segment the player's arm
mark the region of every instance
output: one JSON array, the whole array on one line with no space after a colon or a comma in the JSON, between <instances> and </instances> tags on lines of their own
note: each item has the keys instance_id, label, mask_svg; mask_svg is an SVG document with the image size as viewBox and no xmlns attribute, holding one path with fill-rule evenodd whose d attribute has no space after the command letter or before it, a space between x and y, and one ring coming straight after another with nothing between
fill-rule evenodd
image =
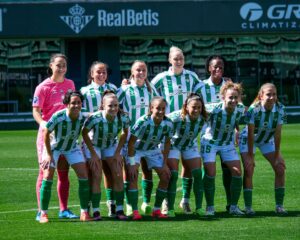
<instances>
[{"instance_id":1,"label":"player's arm","mask_svg":"<svg viewBox=\"0 0 300 240\"><path fill-rule=\"evenodd\" d=\"M137 165L135 163L135 151L134 146L137 140L137 137L133 135L130 135L129 141L128 144L128 155L129 163L128 170L129 178L132 179L132 180L137 178Z\"/></svg>"},{"instance_id":2,"label":"player's arm","mask_svg":"<svg viewBox=\"0 0 300 240\"><path fill-rule=\"evenodd\" d=\"M279 156L280 152L281 137L281 133L282 125L277 125L276 129L275 130L274 138L275 144L275 158L277 158Z\"/></svg>"},{"instance_id":3,"label":"player's arm","mask_svg":"<svg viewBox=\"0 0 300 240\"><path fill-rule=\"evenodd\" d=\"M95 169L101 171L101 162L94 148L91 140L88 135L88 132L91 130L84 127L83 127L82 131L82 135L83 139L91 154L91 158L89 162L90 163L90 167Z\"/></svg>"},{"instance_id":4,"label":"player's arm","mask_svg":"<svg viewBox=\"0 0 300 240\"><path fill-rule=\"evenodd\" d=\"M51 148L50 139L50 135L51 133L48 128L45 128L43 133L44 135L44 143L47 155L46 153L46 155L41 164L41 167L45 170L50 168L51 161L52 162L54 163L53 156Z\"/></svg>"},{"instance_id":5,"label":"player's arm","mask_svg":"<svg viewBox=\"0 0 300 240\"><path fill-rule=\"evenodd\" d=\"M119 139L119 142L116 149L116 153L120 153L121 151L121 150L126 142L128 133L128 128L124 128L122 132Z\"/></svg>"},{"instance_id":6,"label":"player's arm","mask_svg":"<svg viewBox=\"0 0 300 240\"><path fill-rule=\"evenodd\" d=\"M254 124L248 124L248 134L247 139L248 151L248 155L250 159L249 160L253 162L254 162L253 148L254 146L254 131L255 127Z\"/></svg>"},{"instance_id":7,"label":"player's arm","mask_svg":"<svg viewBox=\"0 0 300 240\"><path fill-rule=\"evenodd\" d=\"M44 128L46 124L46 120L45 122L42 118L41 108L39 107L33 107L32 113L35 120L38 124Z\"/></svg>"}]
</instances>

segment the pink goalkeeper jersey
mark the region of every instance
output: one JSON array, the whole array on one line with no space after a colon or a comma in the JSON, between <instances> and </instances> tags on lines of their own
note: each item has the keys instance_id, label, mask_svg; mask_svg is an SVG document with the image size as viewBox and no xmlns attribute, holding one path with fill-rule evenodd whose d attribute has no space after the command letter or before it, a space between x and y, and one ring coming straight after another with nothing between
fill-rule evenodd
<instances>
[{"instance_id":1,"label":"pink goalkeeper jersey","mask_svg":"<svg viewBox=\"0 0 300 240\"><path fill-rule=\"evenodd\" d=\"M53 81L49 78L47 78L36 87L34 95L33 102L32 106L41 108L42 112L42 119L46 121L48 121L54 113L62 109L66 107L63 103L63 99L68 90L75 90L75 86L73 81L65 78L63 82L59 83Z\"/></svg>"}]
</instances>

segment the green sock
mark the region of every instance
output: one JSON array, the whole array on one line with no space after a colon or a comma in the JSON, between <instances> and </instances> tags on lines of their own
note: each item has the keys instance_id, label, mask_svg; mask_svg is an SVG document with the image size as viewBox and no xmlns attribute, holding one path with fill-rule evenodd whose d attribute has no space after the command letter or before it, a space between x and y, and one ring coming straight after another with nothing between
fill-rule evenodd
<instances>
[{"instance_id":1,"label":"green sock","mask_svg":"<svg viewBox=\"0 0 300 240\"><path fill-rule=\"evenodd\" d=\"M198 209L202 208L203 192L203 185L202 172L200 168L192 170L192 174L194 182L193 186L193 190L195 195L196 209Z\"/></svg>"},{"instance_id":2,"label":"green sock","mask_svg":"<svg viewBox=\"0 0 300 240\"><path fill-rule=\"evenodd\" d=\"M128 194L129 182L125 181L124 182L124 192L125 200L126 204L129 204Z\"/></svg>"},{"instance_id":3,"label":"green sock","mask_svg":"<svg viewBox=\"0 0 300 240\"><path fill-rule=\"evenodd\" d=\"M231 188L230 186L231 194L231 205L237 205L240 195L242 187L242 177L238 176L232 176L231 183Z\"/></svg>"},{"instance_id":4,"label":"green sock","mask_svg":"<svg viewBox=\"0 0 300 240\"><path fill-rule=\"evenodd\" d=\"M52 180L44 180L43 179L42 184L40 191L40 200L41 210L48 210L51 194L51 189L53 182Z\"/></svg>"},{"instance_id":5,"label":"green sock","mask_svg":"<svg viewBox=\"0 0 300 240\"><path fill-rule=\"evenodd\" d=\"M90 188L89 184L88 179L78 179L79 183L79 187L78 194L79 192L80 205L81 209L88 209L89 195Z\"/></svg>"},{"instance_id":6,"label":"green sock","mask_svg":"<svg viewBox=\"0 0 300 240\"><path fill-rule=\"evenodd\" d=\"M192 186L193 180L192 178L186 178L182 177L182 188L183 198L185 198L189 199L190 197L191 190Z\"/></svg>"},{"instance_id":7,"label":"green sock","mask_svg":"<svg viewBox=\"0 0 300 240\"><path fill-rule=\"evenodd\" d=\"M244 201L245 207L250 207L248 208L252 207L252 189L251 189L247 188L249 189L244 189L243 191Z\"/></svg>"},{"instance_id":8,"label":"green sock","mask_svg":"<svg viewBox=\"0 0 300 240\"><path fill-rule=\"evenodd\" d=\"M114 195L116 200L116 206L123 206L124 198L124 191L114 191Z\"/></svg>"},{"instance_id":9,"label":"green sock","mask_svg":"<svg viewBox=\"0 0 300 240\"><path fill-rule=\"evenodd\" d=\"M111 201L115 200L114 196L114 192L111 188L107 188L105 189L106 195L106 199L107 201Z\"/></svg>"},{"instance_id":10,"label":"green sock","mask_svg":"<svg viewBox=\"0 0 300 240\"><path fill-rule=\"evenodd\" d=\"M136 189L129 189L127 195L128 193L128 199L129 203L132 207L133 210L138 210L138 190Z\"/></svg>"},{"instance_id":11,"label":"green sock","mask_svg":"<svg viewBox=\"0 0 300 240\"><path fill-rule=\"evenodd\" d=\"M177 183L178 175L178 171L173 171L172 169L171 173L171 177L169 182L167 195L168 203L168 209L170 210L174 210L174 206L176 195Z\"/></svg>"},{"instance_id":12,"label":"green sock","mask_svg":"<svg viewBox=\"0 0 300 240\"><path fill-rule=\"evenodd\" d=\"M142 190L143 202L148 203L150 202L151 198L152 191L153 187L153 182L152 180L142 179Z\"/></svg>"},{"instance_id":13,"label":"green sock","mask_svg":"<svg viewBox=\"0 0 300 240\"><path fill-rule=\"evenodd\" d=\"M156 193L155 201L154 206L156 208L160 208L164 199L167 197L167 191L162 189L157 188Z\"/></svg>"},{"instance_id":14,"label":"green sock","mask_svg":"<svg viewBox=\"0 0 300 240\"><path fill-rule=\"evenodd\" d=\"M100 204L101 196L101 192L99 193L92 193L91 198L93 208L99 208Z\"/></svg>"},{"instance_id":15,"label":"green sock","mask_svg":"<svg viewBox=\"0 0 300 240\"><path fill-rule=\"evenodd\" d=\"M230 205L231 201L231 181L232 177L231 174L230 169L227 168L227 166L224 166L224 168L222 163L222 176L223 184L225 191L226 195L227 205Z\"/></svg>"},{"instance_id":16,"label":"green sock","mask_svg":"<svg viewBox=\"0 0 300 240\"><path fill-rule=\"evenodd\" d=\"M277 187L279 188L275 188L275 201L276 205L284 206L283 205L284 198L285 192L285 187Z\"/></svg>"},{"instance_id":17,"label":"green sock","mask_svg":"<svg viewBox=\"0 0 300 240\"><path fill-rule=\"evenodd\" d=\"M214 206L214 202L215 186L215 177L212 177L205 175L203 181L205 193L206 203L207 201L207 206Z\"/></svg>"}]
</instances>

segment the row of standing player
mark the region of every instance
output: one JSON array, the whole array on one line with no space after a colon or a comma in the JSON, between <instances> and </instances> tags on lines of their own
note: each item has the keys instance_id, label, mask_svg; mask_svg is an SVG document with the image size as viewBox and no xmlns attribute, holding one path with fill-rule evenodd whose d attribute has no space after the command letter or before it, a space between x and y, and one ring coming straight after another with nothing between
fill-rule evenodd
<instances>
[{"instance_id":1,"label":"row of standing player","mask_svg":"<svg viewBox=\"0 0 300 240\"><path fill-rule=\"evenodd\" d=\"M178 109L178 106L182 104L183 99L187 97L183 94L193 90L197 82L197 76L192 72L183 69L184 61L184 57L180 49L172 47L170 50L169 60L172 65L168 72L163 73L157 76L152 82L155 86L169 102L167 108L173 108L172 110ZM151 91L152 87L146 79L147 75L147 69L145 63L138 61L132 65L132 78L133 80L129 86L123 87L123 90L127 89L127 98L123 106L130 114L130 109L128 110L129 103L133 104L133 112L139 110L138 106L149 104L149 100L148 96L152 97L155 93L155 88ZM204 89L204 87L200 87L203 96L206 102L219 100L215 98L218 96L219 89L225 82L222 77L224 65L224 62L222 58L218 56L213 56L208 61L208 69L211 74ZM88 102L96 102L94 110L98 109L101 94L101 90L111 84L105 83L107 76L107 68L105 65L96 63L91 68L90 76L93 80L90 86L91 88L86 97L85 95L85 100L89 98L93 101ZM152 182L147 176L143 178L143 189L145 189L143 200L144 209L150 209L148 204L150 200L149 189L151 193ZM189 177L183 177L184 182L183 187L185 191L185 195L180 205L185 207L185 210L189 210L189 206L188 202L189 196L190 182ZM43 122L35 116L36 112L40 113L39 111L43 105L39 105L40 99L41 98L39 94L35 94L34 103L34 116L43 126ZM59 74L54 73L51 78L49 83L51 86L51 80L56 78L60 75L64 78L65 71L60 71L57 65L54 64L55 57L49 66L53 68L56 66ZM112 192L113 186L108 186L114 181L108 179L107 190L108 196L111 196L109 206L113 206L113 201ZM171 179L177 180L178 174L178 160L171 172ZM61 171L60 163L58 166L58 171L59 183L61 175L66 171ZM169 200L169 215L172 215L172 204L172 200ZM47 107L43 107L43 114L46 115L47 111ZM183 165L188 165L191 161L187 161L183 160ZM96 85L98 79L98 85L102 86L99 91L94 87L100 87ZM275 189L284 189L281 182L279 187ZM55 91L53 92L59 94L63 95L63 92ZM185 167L190 169L189 173L191 174L192 170L190 166ZM252 186L247 188L247 192L251 192L250 190ZM172 162L168 162L168 166L172 166ZM61 209L69 212L66 207ZM122 97L122 90L118 97ZM194 175L198 175L192 172L194 179L196 179ZM140 91L143 90L146 94L136 91ZM137 88L137 86L145 86L141 88ZM105 174L109 177L113 174ZM66 191L60 191L60 193L66 193ZM82 89L82 93L85 94L84 89ZM105 172L105 168L103 163L104 174ZM67 198L60 198L61 201ZM141 96L136 100L136 96ZM63 80L61 83L68 82ZM55 88L57 84L53 83ZM149 177L149 171L146 172ZM194 192L196 188L194 183ZM65 61L64 58L59 60ZM94 94L92 90L96 90ZM57 106L57 104L53 104L53 106ZM230 195L230 191L226 191ZM88 109L88 104L85 105Z\"/></svg>"}]
</instances>

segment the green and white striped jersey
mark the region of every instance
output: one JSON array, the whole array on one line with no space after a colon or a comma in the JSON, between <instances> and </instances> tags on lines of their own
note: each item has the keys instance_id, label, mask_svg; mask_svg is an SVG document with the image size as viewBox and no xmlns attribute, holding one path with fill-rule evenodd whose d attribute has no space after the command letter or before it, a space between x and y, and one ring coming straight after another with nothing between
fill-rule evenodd
<instances>
[{"instance_id":1,"label":"green and white striped jersey","mask_svg":"<svg viewBox=\"0 0 300 240\"><path fill-rule=\"evenodd\" d=\"M118 135L121 131L122 129L126 129L130 126L130 122L129 118L127 114L122 114L119 116L115 117L113 121L111 122L106 119L104 111L98 111L94 113L85 121L85 122L83 127L89 130L93 130L92 142L94 146L96 146L100 148L107 148L112 146L116 144Z\"/></svg>"},{"instance_id":2,"label":"green and white striped jersey","mask_svg":"<svg viewBox=\"0 0 300 240\"><path fill-rule=\"evenodd\" d=\"M194 92L195 87L200 81L198 77L194 72L184 69L180 75L175 75L170 68L168 71L165 71L159 74L151 81L154 86L160 95L165 98L168 104L166 109L166 113L170 113L174 111L180 110L182 108L183 104L189 93Z\"/></svg>"},{"instance_id":3,"label":"green and white striped jersey","mask_svg":"<svg viewBox=\"0 0 300 240\"><path fill-rule=\"evenodd\" d=\"M87 109L88 112L94 112L98 111L101 104L102 97L105 90L111 90L115 92L116 93L117 92L117 88L114 84L110 83L106 83L100 86L94 82L93 82L87 86L81 88L80 91L83 95L84 96L83 107Z\"/></svg>"},{"instance_id":4,"label":"green and white striped jersey","mask_svg":"<svg viewBox=\"0 0 300 240\"><path fill-rule=\"evenodd\" d=\"M149 150L153 150L158 147L158 145L162 142L165 137L171 138L173 134L173 124L172 122L169 118L165 117L161 123L159 124L161 125L156 126L151 116L147 115L143 115L145 116L140 117L131 129L131 134L137 137L137 140L135 145L135 149L137 150L141 150L145 151Z\"/></svg>"},{"instance_id":5,"label":"green and white striped jersey","mask_svg":"<svg viewBox=\"0 0 300 240\"><path fill-rule=\"evenodd\" d=\"M224 101L219 103L213 104L213 107L209 111L210 115L209 116L208 125L206 129L205 133L202 137L203 140L208 140L210 144L218 145L219 146L233 144L234 142L234 135L236 126L239 124L240 120L244 113L245 108L243 104L238 104L233 113L229 114L226 111Z\"/></svg>"},{"instance_id":6,"label":"green and white striped jersey","mask_svg":"<svg viewBox=\"0 0 300 240\"><path fill-rule=\"evenodd\" d=\"M250 124L255 126L254 135L255 133L255 138L254 140L256 144L265 143L267 143L274 135L277 126L280 125L286 124L287 120L286 117L285 106L280 103L274 104L274 105L271 111L267 111L259 102L256 103L252 104L249 108L246 114L245 121L248 125Z\"/></svg>"},{"instance_id":7,"label":"green and white striped jersey","mask_svg":"<svg viewBox=\"0 0 300 240\"><path fill-rule=\"evenodd\" d=\"M173 122L174 128L174 134L171 139L172 148L173 146L180 150L185 150L193 146L194 145L194 141L197 137L201 130L204 125L205 121L202 117L201 114L198 119L192 122L187 114L183 120L181 113L181 110L170 113L170 114L167 115L171 120Z\"/></svg>"},{"instance_id":8,"label":"green and white striped jersey","mask_svg":"<svg viewBox=\"0 0 300 240\"><path fill-rule=\"evenodd\" d=\"M211 77L210 78L203 81L204 84L201 83L196 86L195 89L195 93L196 93L202 96L203 99L205 104L216 103L220 102L221 100L220 91L221 87L225 84L226 81L222 77L222 82L218 85L216 85L212 82Z\"/></svg>"},{"instance_id":9,"label":"green and white striped jersey","mask_svg":"<svg viewBox=\"0 0 300 240\"><path fill-rule=\"evenodd\" d=\"M63 109L53 114L49 121L47 122L46 127L48 131L53 133L50 141L51 149L54 150L67 151L72 150L76 146L78 138L80 134L85 118L82 112L80 113L79 118L75 121L73 121L69 118L67 109Z\"/></svg>"},{"instance_id":10,"label":"green and white striped jersey","mask_svg":"<svg viewBox=\"0 0 300 240\"><path fill-rule=\"evenodd\" d=\"M148 113L149 105L150 107L150 102L153 97L154 96L158 96L158 94L156 90L152 84L150 84L152 91L152 93L149 92L146 84L140 87L134 82L132 81L130 85L124 85L120 87L117 94L120 104L123 104L123 107L124 111L128 113L131 122L131 126L133 126L138 118Z\"/></svg>"}]
</instances>

